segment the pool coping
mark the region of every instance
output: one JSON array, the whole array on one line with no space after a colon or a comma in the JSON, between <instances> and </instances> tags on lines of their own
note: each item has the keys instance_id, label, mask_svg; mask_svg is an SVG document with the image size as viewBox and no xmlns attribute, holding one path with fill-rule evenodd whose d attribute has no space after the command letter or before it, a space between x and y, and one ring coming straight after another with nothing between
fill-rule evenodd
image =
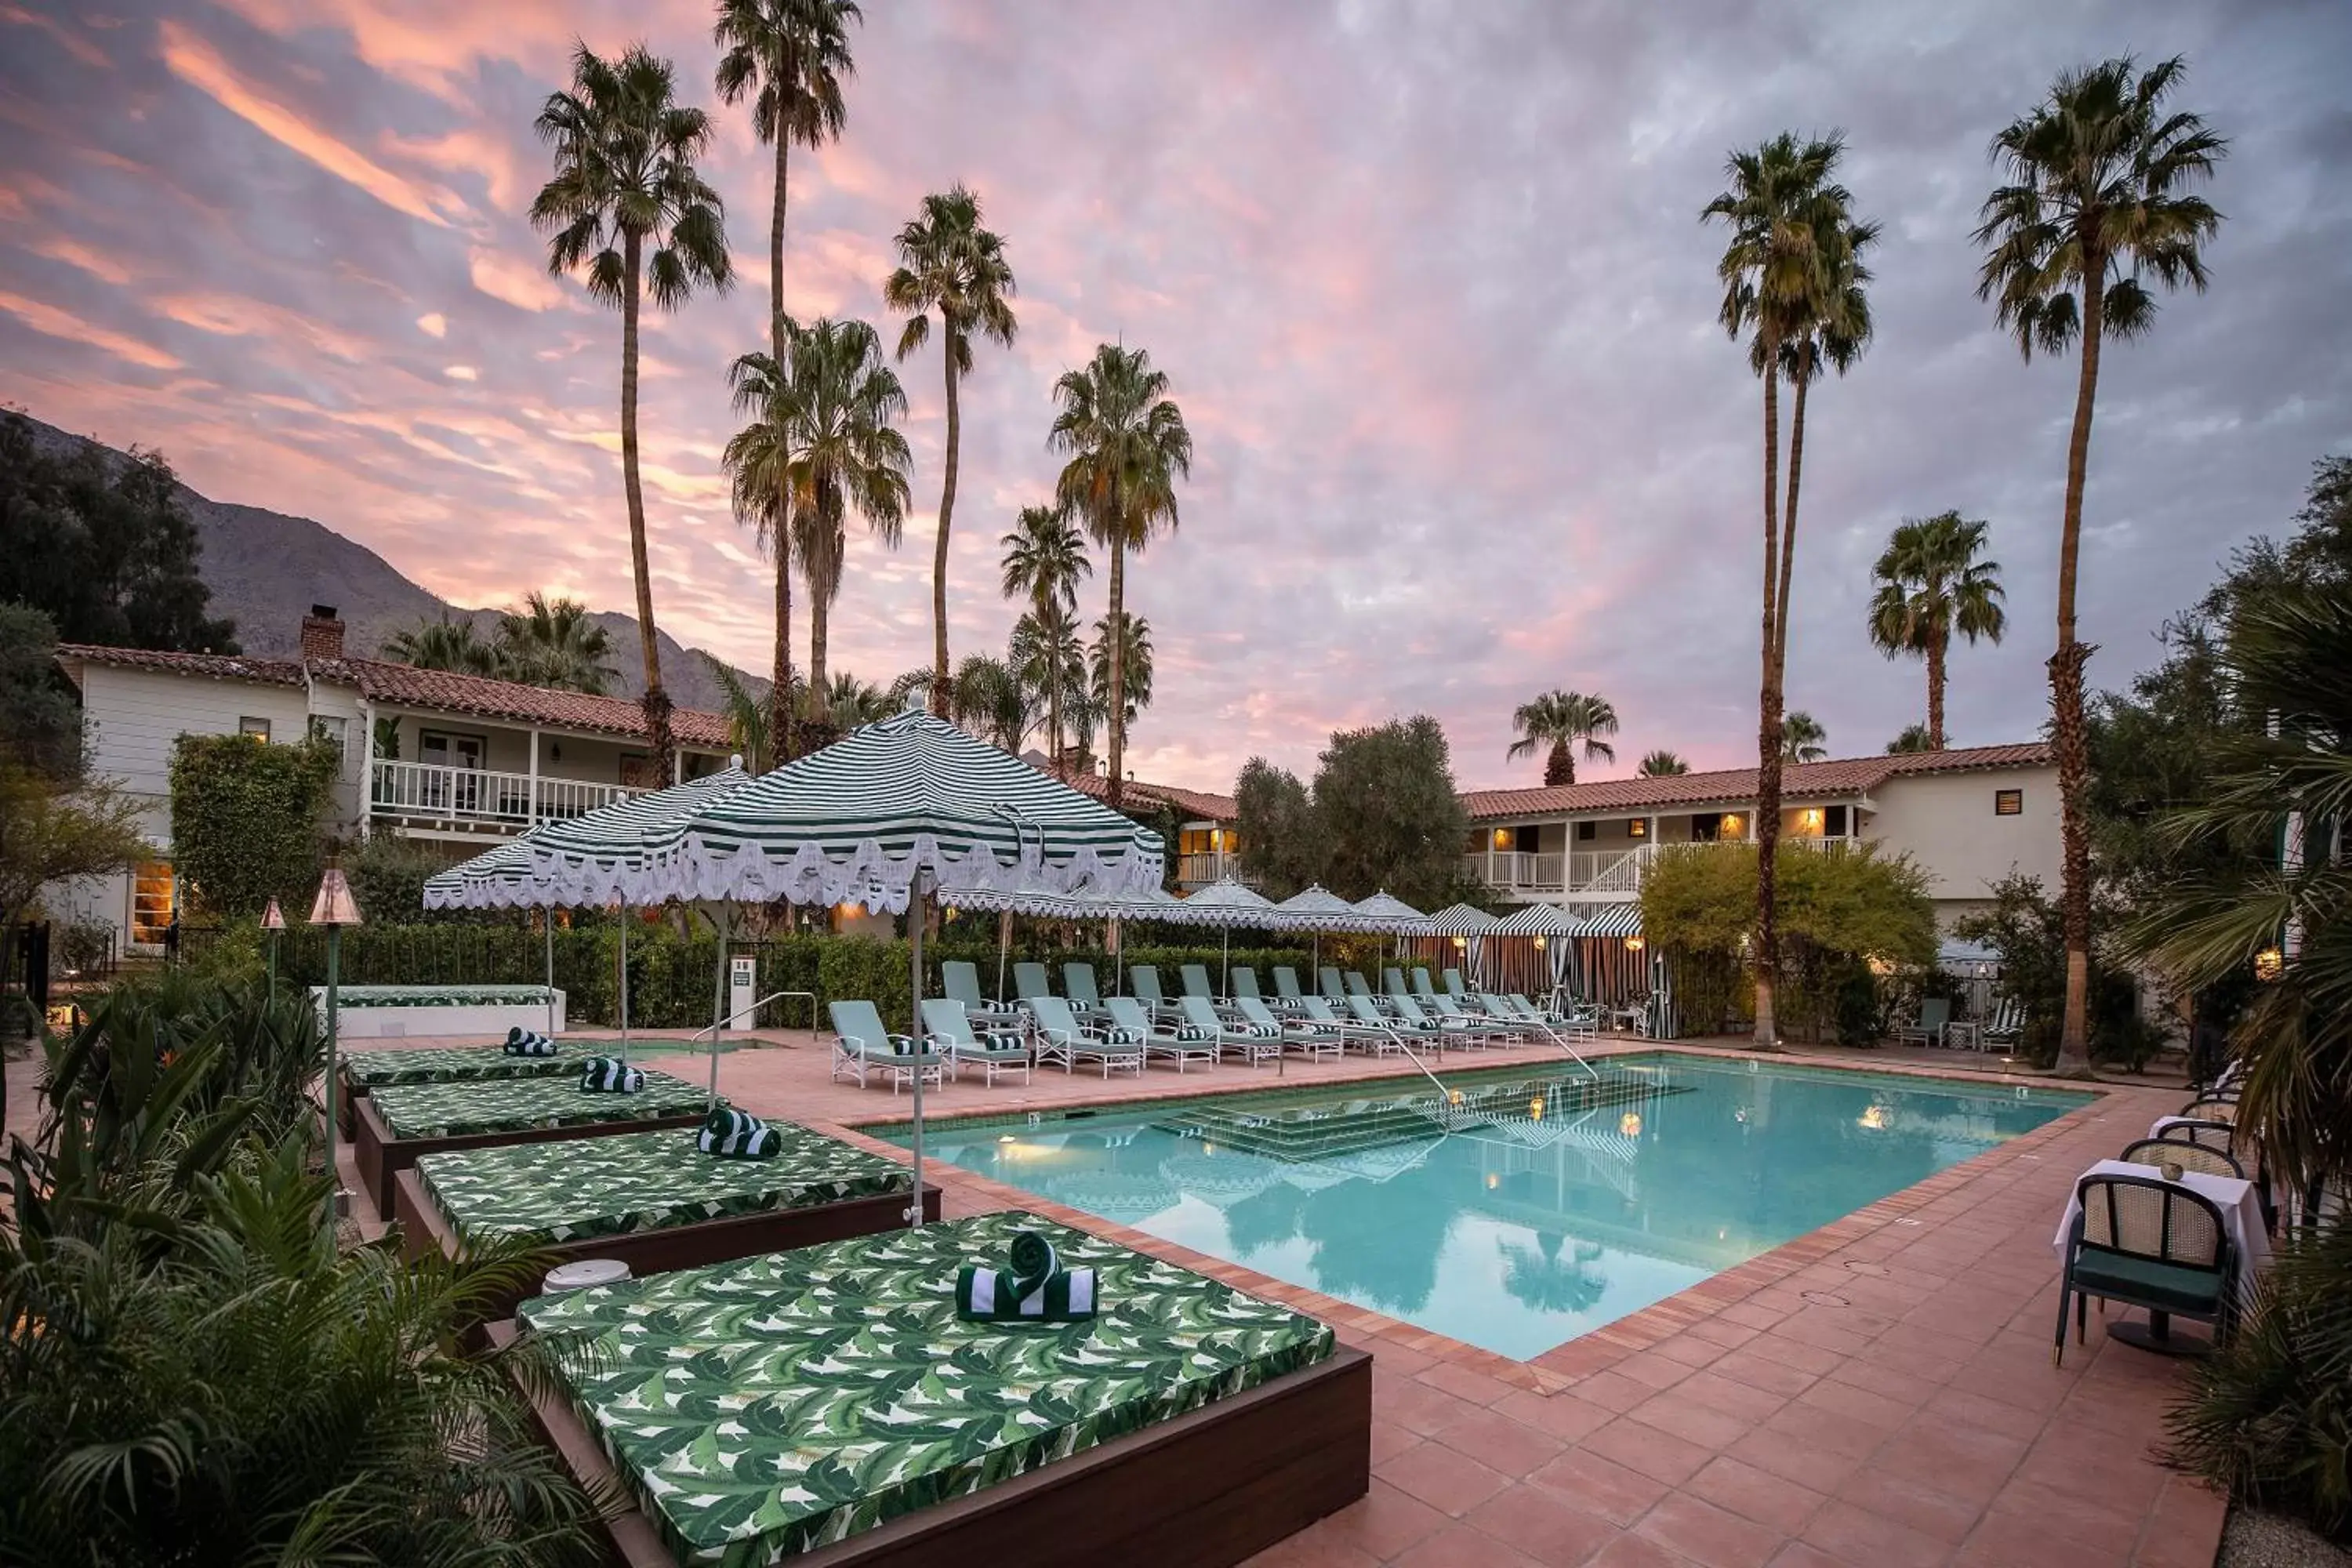
<instances>
[{"instance_id":1,"label":"pool coping","mask_svg":"<svg viewBox=\"0 0 2352 1568\"><path fill-rule=\"evenodd\" d=\"M1972 1074L1992 1083L2086 1094L2092 1098L2042 1124L1613 1321L1587 1331L1529 1360L1518 1360L1136 1229L984 1175L941 1163L925 1175L948 1189L963 1191L994 1207L1024 1207L1307 1313L1379 1345L1388 1344L1540 1395L1561 1393L1706 1319L1717 1317L1855 1242L1888 1229L1974 1178L1985 1163L2011 1160L2063 1137L2115 1089L2098 1081L2052 1080L2042 1074ZM1856 1062L1791 1051L1773 1054L1791 1065L1950 1081L1946 1072L1926 1064ZM866 1128L900 1126L906 1119L891 1115L846 1123L811 1120L806 1126L911 1164L910 1150L871 1134ZM1685 1054L1723 1060L1756 1060L1754 1050L1677 1041L1640 1040L1587 1053L1597 1059L1613 1055ZM1056 1111L1139 1102L1108 1093L1054 1107ZM1244 1085L1223 1092L1241 1096L1254 1091Z\"/></svg>"}]
</instances>

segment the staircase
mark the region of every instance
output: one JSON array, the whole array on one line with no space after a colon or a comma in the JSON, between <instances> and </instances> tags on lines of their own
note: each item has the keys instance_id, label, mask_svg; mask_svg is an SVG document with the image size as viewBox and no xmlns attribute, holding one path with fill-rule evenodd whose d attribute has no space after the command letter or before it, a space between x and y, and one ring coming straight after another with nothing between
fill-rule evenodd
<instances>
[{"instance_id":1,"label":"staircase","mask_svg":"<svg viewBox=\"0 0 2352 1568\"><path fill-rule=\"evenodd\" d=\"M1685 1091L1649 1076L1604 1068L1598 1079L1558 1076L1470 1085L1450 1090L1445 1099L1432 1091L1391 1098L1257 1109L1198 1105L1155 1124L1163 1131L1293 1163L1328 1159L1475 1128L1492 1128L1510 1136L1558 1127L1588 1111Z\"/></svg>"}]
</instances>

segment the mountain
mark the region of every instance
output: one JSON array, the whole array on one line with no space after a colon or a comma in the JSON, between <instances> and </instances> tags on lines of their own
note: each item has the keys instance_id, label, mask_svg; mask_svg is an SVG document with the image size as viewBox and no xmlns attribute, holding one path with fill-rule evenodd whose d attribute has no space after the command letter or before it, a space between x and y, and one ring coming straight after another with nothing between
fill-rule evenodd
<instances>
[{"instance_id":1,"label":"mountain","mask_svg":"<svg viewBox=\"0 0 2352 1568\"><path fill-rule=\"evenodd\" d=\"M454 606L406 578L380 555L313 520L212 500L182 484L178 498L202 537L201 574L212 595L209 614L232 616L243 651L255 655L289 657L296 653L299 622L313 604L334 605L348 626L346 646L355 654L374 655L394 633L444 614L472 619L486 637L498 627L497 609ZM678 706L718 710L722 698L698 649L689 649L664 632L659 637L664 680ZM610 635L617 695L642 694L638 630L633 615L599 611L593 617ZM38 447L57 453L93 446L111 459L125 460L121 451L25 416ZM755 691L765 691L765 679L739 671Z\"/></svg>"}]
</instances>

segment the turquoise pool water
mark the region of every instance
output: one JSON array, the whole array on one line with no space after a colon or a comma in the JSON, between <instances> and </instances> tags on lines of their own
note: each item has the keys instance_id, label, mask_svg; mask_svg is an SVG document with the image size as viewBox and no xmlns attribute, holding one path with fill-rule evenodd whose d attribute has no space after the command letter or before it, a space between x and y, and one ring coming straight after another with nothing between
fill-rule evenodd
<instances>
[{"instance_id":1,"label":"turquoise pool water","mask_svg":"<svg viewBox=\"0 0 2352 1568\"><path fill-rule=\"evenodd\" d=\"M927 1131L926 1153L1069 1205L1517 1359L1531 1358L2053 1119L2088 1100L2081 1094L1662 1054L1609 1063L1600 1086L1577 1070L1444 1074L1463 1102L1449 1108L1427 1082L1271 1095L941 1124Z\"/></svg>"}]
</instances>

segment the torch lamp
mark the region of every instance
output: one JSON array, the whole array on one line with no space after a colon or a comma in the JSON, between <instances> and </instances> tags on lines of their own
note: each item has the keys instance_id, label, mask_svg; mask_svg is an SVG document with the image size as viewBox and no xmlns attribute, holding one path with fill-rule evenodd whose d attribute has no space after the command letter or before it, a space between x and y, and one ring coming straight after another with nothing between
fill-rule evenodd
<instances>
[{"instance_id":1,"label":"torch lamp","mask_svg":"<svg viewBox=\"0 0 2352 1568\"><path fill-rule=\"evenodd\" d=\"M324 874L310 915L310 923L325 927L327 933L327 974L325 1002L327 1052L325 1075L326 1168L330 1184L329 1211L331 1226L339 1224L344 1205L337 1160L337 1122L340 931L343 926L362 924L361 915L343 870L331 863Z\"/></svg>"},{"instance_id":2,"label":"torch lamp","mask_svg":"<svg viewBox=\"0 0 2352 1568\"><path fill-rule=\"evenodd\" d=\"M279 939L286 924L278 899L273 897L268 901L261 920L261 927L269 934L268 992L270 999L274 1004L278 964Z\"/></svg>"}]
</instances>

